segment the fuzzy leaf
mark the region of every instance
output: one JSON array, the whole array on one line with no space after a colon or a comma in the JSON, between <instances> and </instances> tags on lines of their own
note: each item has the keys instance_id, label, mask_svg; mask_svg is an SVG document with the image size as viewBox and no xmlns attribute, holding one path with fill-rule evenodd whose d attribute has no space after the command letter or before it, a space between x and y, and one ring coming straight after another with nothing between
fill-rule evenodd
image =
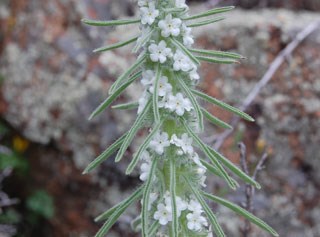
<instances>
[{"instance_id":1,"label":"fuzzy leaf","mask_svg":"<svg viewBox=\"0 0 320 237\"><path fill-rule=\"evenodd\" d=\"M86 24L88 25L95 26L110 26L125 25L139 23L140 21L140 19L124 20L118 20L102 21L98 20L82 19L81 21Z\"/></svg>"},{"instance_id":2,"label":"fuzzy leaf","mask_svg":"<svg viewBox=\"0 0 320 237\"><path fill-rule=\"evenodd\" d=\"M200 63L198 59L191 53L189 49L185 47L182 43L177 40L173 38L171 38L171 42L178 48L183 52L189 57L191 61L197 65L200 65Z\"/></svg>"},{"instance_id":3,"label":"fuzzy leaf","mask_svg":"<svg viewBox=\"0 0 320 237\"><path fill-rule=\"evenodd\" d=\"M155 75L154 88L152 100L153 104L153 111L155 123L159 123L160 119L160 116L158 102L159 98L158 95L159 87L159 83L161 75L160 64L157 64L156 66Z\"/></svg>"},{"instance_id":4,"label":"fuzzy leaf","mask_svg":"<svg viewBox=\"0 0 320 237\"><path fill-rule=\"evenodd\" d=\"M114 153L115 153L117 149L119 149L124 140L127 135L127 133L125 133L119 138L103 152L88 165L83 172L83 174L87 174L107 159Z\"/></svg>"},{"instance_id":5,"label":"fuzzy leaf","mask_svg":"<svg viewBox=\"0 0 320 237\"><path fill-rule=\"evenodd\" d=\"M127 102L129 103L118 104L111 107L113 109L124 110L128 110L137 109L139 105L139 103L137 102Z\"/></svg>"},{"instance_id":6,"label":"fuzzy leaf","mask_svg":"<svg viewBox=\"0 0 320 237\"><path fill-rule=\"evenodd\" d=\"M143 124L144 120L146 116L149 111L151 105L151 101L148 101L148 102L143 110L138 116L134 123L128 132L128 134L125 138L120 148L115 159L115 162L119 162L122 158L125 152L132 141L137 132L141 127Z\"/></svg>"},{"instance_id":7,"label":"fuzzy leaf","mask_svg":"<svg viewBox=\"0 0 320 237\"><path fill-rule=\"evenodd\" d=\"M212 15L226 12L230 11L234 9L234 6L227 6L229 7L224 7L212 9L205 12L188 17L183 18L183 20L191 20L200 18L205 17Z\"/></svg>"},{"instance_id":8,"label":"fuzzy leaf","mask_svg":"<svg viewBox=\"0 0 320 237\"><path fill-rule=\"evenodd\" d=\"M126 71L116 80L110 88L109 90L109 94L113 94L124 82L135 70L143 64L147 56L145 53L143 56L139 57L137 61Z\"/></svg>"},{"instance_id":9,"label":"fuzzy leaf","mask_svg":"<svg viewBox=\"0 0 320 237\"><path fill-rule=\"evenodd\" d=\"M149 213L150 215L148 208L149 204L150 194L152 187L152 181L154 177L157 164L157 158L153 158L151 166L148 177L145 184L145 190L144 188L142 203L143 203L142 208L142 236L145 237L149 237L148 232L148 223Z\"/></svg>"},{"instance_id":10,"label":"fuzzy leaf","mask_svg":"<svg viewBox=\"0 0 320 237\"><path fill-rule=\"evenodd\" d=\"M139 149L128 166L127 170L126 171L126 175L129 175L133 170L137 164L141 156L146 149L149 145L150 142L154 136L159 130L163 122L163 120L161 120L158 124L157 122L155 126L153 129L149 134L143 143L139 148Z\"/></svg>"},{"instance_id":11,"label":"fuzzy leaf","mask_svg":"<svg viewBox=\"0 0 320 237\"><path fill-rule=\"evenodd\" d=\"M158 221L154 221L150 228L149 227L148 236L155 236L156 232L158 229L160 225Z\"/></svg>"},{"instance_id":12,"label":"fuzzy leaf","mask_svg":"<svg viewBox=\"0 0 320 237\"><path fill-rule=\"evenodd\" d=\"M224 165L231 171L240 178L244 181L253 185L258 189L262 188L261 187L260 184L253 179L236 166L229 160L213 149L211 147L207 146L207 148L212 155Z\"/></svg>"},{"instance_id":13,"label":"fuzzy leaf","mask_svg":"<svg viewBox=\"0 0 320 237\"><path fill-rule=\"evenodd\" d=\"M197 59L203 61L205 61L211 63L223 64L227 64L240 63L237 60L229 59L214 58L210 57L198 56L196 56Z\"/></svg>"},{"instance_id":14,"label":"fuzzy leaf","mask_svg":"<svg viewBox=\"0 0 320 237\"><path fill-rule=\"evenodd\" d=\"M143 35L143 38L140 38L138 39L136 44L132 51L133 53L137 53L141 47L143 47L149 40L153 34L155 30L156 29L153 29Z\"/></svg>"},{"instance_id":15,"label":"fuzzy leaf","mask_svg":"<svg viewBox=\"0 0 320 237\"><path fill-rule=\"evenodd\" d=\"M140 77L142 72L137 72L139 73L134 74L128 81L123 84L117 89L115 90L113 94L112 94L95 109L90 116L89 119L90 120L105 110L117 97L121 95L124 90L134 81L139 77Z\"/></svg>"},{"instance_id":16,"label":"fuzzy leaf","mask_svg":"<svg viewBox=\"0 0 320 237\"><path fill-rule=\"evenodd\" d=\"M200 159L200 162L203 163L201 164L205 166L208 171L217 176L223 178L223 176L219 170L215 167L204 160L202 159ZM232 183L233 181L234 186L240 187L239 186L238 182L231 177L230 176Z\"/></svg>"},{"instance_id":17,"label":"fuzzy leaf","mask_svg":"<svg viewBox=\"0 0 320 237\"><path fill-rule=\"evenodd\" d=\"M206 110L203 108L201 108L202 111L204 115L210 122L219 127L227 129L233 129L232 126L217 118L210 113Z\"/></svg>"},{"instance_id":18,"label":"fuzzy leaf","mask_svg":"<svg viewBox=\"0 0 320 237\"><path fill-rule=\"evenodd\" d=\"M195 196L198 201L201 205L211 223L212 227L213 226L215 234L219 237L225 237L225 235L219 223L218 222L216 217L208 205L203 198L199 191L191 182L187 177L184 177L192 192Z\"/></svg>"},{"instance_id":19,"label":"fuzzy leaf","mask_svg":"<svg viewBox=\"0 0 320 237\"><path fill-rule=\"evenodd\" d=\"M169 183L171 200L172 210L172 223L171 227L172 233L172 237L178 237L179 227L178 215L177 211L176 194L176 169L175 164L176 162L174 158L175 158L175 156L171 156L173 157L170 157L170 185Z\"/></svg>"},{"instance_id":20,"label":"fuzzy leaf","mask_svg":"<svg viewBox=\"0 0 320 237\"><path fill-rule=\"evenodd\" d=\"M242 55L234 53L219 51L210 50L196 49L190 49L191 52L200 54L209 56L225 58L239 59L243 59L246 58L242 56Z\"/></svg>"},{"instance_id":21,"label":"fuzzy leaf","mask_svg":"<svg viewBox=\"0 0 320 237\"><path fill-rule=\"evenodd\" d=\"M203 131L204 127L203 122L203 115L200 107L196 99L193 95L193 94L189 88L185 83L183 79L179 76L177 77L177 81L180 85L187 96L190 100L196 113L196 115L200 130Z\"/></svg>"},{"instance_id":22,"label":"fuzzy leaf","mask_svg":"<svg viewBox=\"0 0 320 237\"><path fill-rule=\"evenodd\" d=\"M98 48L93 51L94 53L107 51L110 50L122 47L131 43L135 42L138 38L139 37L135 37L133 38L132 38L126 41L116 43L111 45Z\"/></svg>"},{"instance_id":23,"label":"fuzzy leaf","mask_svg":"<svg viewBox=\"0 0 320 237\"><path fill-rule=\"evenodd\" d=\"M206 94L194 89L191 89L192 92L197 96L206 101L216 105L239 116L244 119L249 121L253 122L254 120L251 116L245 113L238 109L223 102Z\"/></svg>"},{"instance_id":24,"label":"fuzzy leaf","mask_svg":"<svg viewBox=\"0 0 320 237\"><path fill-rule=\"evenodd\" d=\"M126 205L127 202L131 200L132 201L134 202L135 201L142 196L142 191L144 186L143 185L140 187L128 197L112 207L106 211L104 212L94 219L95 222L103 221L108 219L118 208L124 206L122 205ZM134 200L131 199L133 198Z\"/></svg>"},{"instance_id":25,"label":"fuzzy leaf","mask_svg":"<svg viewBox=\"0 0 320 237\"><path fill-rule=\"evenodd\" d=\"M193 131L187 124L186 121L184 121L182 122L187 132L193 139L198 145L200 148L206 155L210 160L216 167L218 169L222 176L228 184L232 189L236 189L236 187L234 184L234 183L231 178L219 162L211 153L208 148L201 140Z\"/></svg>"},{"instance_id":26,"label":"fuzzy leaf","mask_svg":"<svg viewBox=\"0 0 320 237\"><path fill-rule=\"evenodd\" d=\"M279 236L279 234L271 227L266 223L246 210L235 204L229 201L219 197L204 192L201 193L207 198L230 209L240 215L244 217L261 228L265 230L274 236Z\"/></svg>"},{"instance_id":27,"label":"fuzzy leaf","mask_svg":"<svg viewBox=\"0 0 320 237\"><path fill-rule=\"evenodd\" d=\"M219 17L217 18L211 19L195 23L187 25L189 26L187 27L198 27L210 24L221 21L225 19L225 17Z\"/></svg>"},{"instance_id":28,"label":"fuzzy leaf","mask_svg":"<svg viewBox=\"0 0 320 237\"><path fill-rule=\"evenodd\" d=\"M114 224L127 208L139 198L140 198L141 195L144 188L144 185L143 185L132 194L129 198L124 201L114 210L107 214L105 215L107 216L109 215L110 217L109 218L100 229L96 234L95 237L104 237L110 229ZM102 213L101 217L103 215ZM111 215L109 214L112 213Z\"/></svg>"}]
</instances>

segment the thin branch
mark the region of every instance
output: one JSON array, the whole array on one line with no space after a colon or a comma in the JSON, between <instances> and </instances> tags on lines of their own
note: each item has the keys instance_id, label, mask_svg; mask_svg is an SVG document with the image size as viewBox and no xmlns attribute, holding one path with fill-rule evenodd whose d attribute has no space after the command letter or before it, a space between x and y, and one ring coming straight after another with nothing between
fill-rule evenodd
<instances>
[{"instance_id":1,"label":"thin branch","mask_svg":"<svg viewBox=\"0 0 320 237\"><path fill-rule=\"evenodd\" d=\"M261 91L264 86L271 80L276 72L282 64L293 52L301 43L305 39L318 28L320 27L320 21L314 21L297 34L295 38L291 42L291 43L287 45L285 49L282 50L270 65L266 72L260 80L254 87L249 94L245 99L239 108L244 111L249 107ZM236 130L227 130L220 134L218 138L215 139L214 144L214 148L218 150L221 146L225 140L227 138ZM231 121L230 126L236 127L240 121L240 118L234 116Z\"/></svg>"},{"instance_id":2,"label":"thin branch","mask_svg":"<svg viewBox=\"0 0 320 237\"><path fill-rule=\"evenodd\" d=\"M253 204L253 200L255 193L255 187L249 184L245 184L245 194L246 200L243 206L246 210L252 213L254 209ZM243 143L239 143L238 145L240 149L240 164L243 171L248 175L250 175L248 167L248 162L246 152L246 147ZM252 177L255 181L258 174L263 168L265 162L266 162L268 156L265 152L260 159L254 170ZM245 224L241 231L243 237L249 237L251 232L251 225L250 221L246 220L245 219Z\"/></svg>"}]
</instances>

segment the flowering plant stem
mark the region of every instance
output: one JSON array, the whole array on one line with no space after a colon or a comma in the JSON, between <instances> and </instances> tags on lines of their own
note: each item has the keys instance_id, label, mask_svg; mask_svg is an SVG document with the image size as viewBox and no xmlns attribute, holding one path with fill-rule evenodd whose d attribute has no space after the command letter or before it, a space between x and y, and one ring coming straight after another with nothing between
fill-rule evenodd
<instances>
[{"instance_id":1,"label":"flowering plant stem","mask_svg":"<svg viewBox=\"0 0 320 237\"><path fill-rule=\"evenodd\" d=\"M137 109L137 118L129 130L92 162L88 166L83 173L88 173L117 151L115 162L120 162L138 131L143 128L149 128L149 133L134 155L126 171L128 176L140 162L140 178L143 183L133 194L95 219L99 221L106 221L95 237L104 237L123 212L133 203L140 199L142 207L141 213L132 223L133 230L140 231L143 237L160 236L178 237L207 236L216 236L221 237L225 235L214 213L205 200L210 200L227 207L273 235L278 236L276 232L264 222L250 213L235 204L216 196L206 193L202 189L206 187L205 180L207 171L225 180L232 189L239 187L237 181L231 177L225 168L244 181L260 189L259 184L218 152L202 142L198 135L204 129L203 122L204 117L217 126L228 129L233 128L211 114L199 105L198 98L223 108L249 121L254 121L251 116L223 102L204 94L196 89L200 77L196 70L201 61L226 64L235 63L244 57L235 53L196 49L192 48L194 41L191 31L192 27L198 27L219 21L224 18L210 18L211 16L232 10L233 7L216 8L190 17L184 0L138 0L140 19L135 19L106 21L82 20L86 24L96 26L117 26L140 23L141 35L109 46L98 48L93 52L102 52L118 48L136 42L132 52L140 54L137 61L123 73L109 89L109 97L91 114L90 120L102 112L135 81L139 79L144 89L140 99L136 101L111 107L117 109ZM200 154L196 152L194 145L199 148Z\"/></svg>"}]
</instances>

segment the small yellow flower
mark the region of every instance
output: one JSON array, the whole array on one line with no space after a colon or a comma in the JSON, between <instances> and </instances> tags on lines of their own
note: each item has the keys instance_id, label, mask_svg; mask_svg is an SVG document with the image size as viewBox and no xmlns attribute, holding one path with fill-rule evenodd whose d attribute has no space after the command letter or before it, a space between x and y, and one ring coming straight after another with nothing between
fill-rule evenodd
<instances>
[{"instance_id":1,"label":"small yellow flower","mask_svg":"<svg viewBox=\"0 0 320 237\"><path fill-rule=\"evenodd\" d=\"M260 138L256 141L256 148L257 152L261 154L262 153L265 151L266 147L266 141L264 139Z\"/></svg>"},{"instance_id":2,"label":"small yellow flower","mask_svg":"<svg viewBox=\"0 0 320 237\"><path fill-rule=\"evenodd\" d=\"M23 153L29 146L29 141L19 136L14 136L13 141L13 146L14 150L20 153Z\"/></svg>"}]
</instances>

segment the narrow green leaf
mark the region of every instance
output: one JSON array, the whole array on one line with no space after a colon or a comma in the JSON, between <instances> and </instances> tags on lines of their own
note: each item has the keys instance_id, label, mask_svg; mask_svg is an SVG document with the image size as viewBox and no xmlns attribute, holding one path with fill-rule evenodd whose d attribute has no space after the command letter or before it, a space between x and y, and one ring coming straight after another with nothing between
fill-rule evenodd
<instances>
[{"instance_id":1,"label":"narrow green leaf","mask_svg":"<svg viewBox=\"0 0 320 237\"><path fill-rule=\"evenodd\" d=\"M130 225L131 229L135 232L139 232L141 228L141 215L137 216L134 220L131 221Z\"/></svg>"},{"instance_id":2,"label":"narrow green leaf","mask_svg":"<svg viewBox=\"0 0 320 237\"><path fill-rule=\"evenodd\" d=\"M196 99L193 95L191 91L190 92L190 88L186 85L184 81L180 76L176 76L177 80L176 80L180 85L187 96L190 100L196 113L196 115L200 130L203 131L204 127L203 122L203 115L200 107Z\"/></svg>"},{"instance_id":3,"label":"narrow green leaf","mask_svg":"<svg viewBox=\"0 0 320 237\"><path fill-rule=\"evenodd\" d=\"M206 110L203 108L201 108L202 111L204 115L210 122L219 127L227 129L233 129L232 126L217 118L210 113Z\"/></svg>"},{"instance_id":4,"label":"narrow green leaf","mask_svg":"<svg viewBox=\"0 0 320 237\"><path fill-rule=\"evenodd\" d=\"M95 222L103 221L108 219L117 209L123 207L121 206L127 205L128 202L133 202L135 201L142 196L142 192L143 186L140 187L128 197L112 207L106 211L104 212L94 219Z\"/></svg>"},{"instance_id":5,"label":"narrow green leaf","mask_svg":"<svg viewBox=\"0 0 320 237\"><path fill-rule=\"evenodd\" d=\"M129 146L137 132L139 130L143 123L146 116L149 111L151 105L151 101L149 100L148 102L141 113L140 113L132 126L128 132L128 134L125 138L119 150L115 159L115 162L119 162L122 158L125 152Z\"/></svg>"},{"instance_id":6,"label":"narrow green leaf","mask_svg":"<svg viewBox=\"0 0 320 237\"><path fill-rule=\"evenodd\" d=\"M265 230L274 236L279 236L279 234L271 227L266 223L246 210L235 204L229 201L219 197L204 192L201 193L207 198L230 209L231 210L244 217L261 228Z\"/></svg>"},{"instance_id":7,"label":"narrow green leaf","mask_svg":"<svg viewBox=\"0 0 320 237\"><path fill-rule=\"evenodd\" d=\"M138 38L139 37L135 37L130 39L129 40L116 43L111 45L98 48L93 51L94 53L107 51L110 50L122 47L131 43L135 42Z\"/></svg>"},{"instance_id":8,"label":"narrow green leaf","mask_svg":"<svg viewBox=\"0 0 320 237\"><path fill-rule=\"evenodd\" d=\"M115 90L113 94L112 94L95 109L90 116L89 119L90 120L92 119L105 110L117 97L121 95L124 90L134 81L139 77L141 76L142 72L140 71L133 75L130 79Z\"/></svg>"},{"instance_id":9,"label":"narrow green leaf","mask_svg":"<svg viewBox=\"0 0 320 237\"><path fill-rule=\"evenodd\" d=\"M187 25L189 27L198 27L210 24L221 21L225 19L225 17L220 17L212 19L211 19L195 23Z\"/></svg>"},{"instance_id":10,"label":"narrow green leaf","mask_svg":"<svg viewBox=\"0 0 320 237\"><path fill-rule=\"evenodd\" d=\"M145 184L145 190L144 188L142 203L143 203L142 208L142 236L145 237L149 237L148 234L148 230L149 226L148 223L149 213L150 215L148 208L149 204L150 194L152 187L152 181L154 177L157 164L157 158L153 158L151 166L148 177Z\"/></svg>"},{"instance_id":11,"label":"narrow green leaf","mask_svg":"<svg viewBox=\"0 0 320 237\"><path fill-rule=\"evenodd\" d=\"M218 169L222 176L228 184L232 189L236 189L236 187L231 179L231 178L219 162L211 153L208 148L201 140L193 131L187 124L186 121L182 121L183 124L187 132L193 139L198 145L200 148L206 155L210 160L216 167Z\"/></svg>"},{"instance_id":12,"label":"narrow green leaf","mask_svg":"<svg viewBox=\"0 0 320 237\"><path fill-rule=\"evenodd\" d=\"M155 75L154 88L152 100L153 102L153 111L155 123L159 123L160 119L160 116L158 102L159 98L158 95L159 87L159 83L161 75L160 64L157 64L156 66Z\"/></svg>"},{"instance_id":13,"label":"narrow green leaf","mask_svg":"<svg viewBox=\"0 0 320 237\"><path fill-rule=\"evenodd\" d=\"M188 48L187 48L181 43L177 40L173 38L171 38L171 42L178 48L183 52L189 57L191 61L197 65L200 65L200 63L198 59L192 54Z\"/></svg>"},{"instance_id":14,"label":"narrow green leaf","mask_svg":"<svg viewBox=\"0 0 320 237\"><path fill-rule=\"evenodd\" d=\"M87 174L107 159L114 153L119 149L124 140L127 135L127 133L125 133L119 138L110 146L96 158L87 166L83 172L83 174Z\"/></svg>"},{"instance_id":15,"label":"narrow green leaf","mask_svg":"<svg viewBox=\"0 0 320 237\"><path fill-rule=\"evenodd\" d=\"M143 64L147 56L145 53L143 56L139 57L137 61L125 72L116 80L110 88L109 90L109 94L113 94L134 71Z\"/></svg>"},{"instance_id":16,"label":"narrow green leaf","mask_svg":"<svg viewBox=\"0 0 320 237\"><path fill-rule=\"evenodd\" d=\"M200 162L203 163L201 164L205 166L208 171L217 176L223 178L223 176L219 170L215 167L204 160L202 159L200 159ZM239 186L238 182L231 177L230 176L232 183L233 181L234 186L240 187Z\"/></svg>"},{"instance_id":17,"label":"narrow green leaf","mask_svg":"<svg viewBox=\"0 0 320 237\"><path fill-rule=\"evenodd\" d=\"M161 120L158 124L157 122L155 126L153 129L149 134L143 143L139 148L139 149L136 154L135 154L126 171L126 175L129 175L133 170L137 164L141 156L146 149L149 145L150 142L154 136L159 130L163 122L163 120Z\"/></svg>"},{"instance_id":18,"label":"narrow green leaf","mask_svg":"<svg viewBox=\"0 0 320 237\"><path fill-rule=\"evenodd\" d=\"M235 53L219 51L208 50L198 49L190 49L191 52L200 54L205 55L216 57L226 58L239 59L243 59L246 58L241 55L236 53Z\"/></svg>"},{"instance_id":19,"label":"narrow green leaf","mask_svg":"<svg viewBox=\"0 0 320 237\"><path fill-rule=\"evenodd\" d=\"M172 237L178 237L179 228L178 215L177 211L176 194L176 173L175 160L175 156L171 156L170 159L170 185L169 183L171 201L172 211L172 222L171 229Z\"/></svg>"},{"instance_id":20,"label":"narrow green leaf","mask_svg":"<svg viewBox=\"0 0 320 237\"><path fill-rule=\"evenodd\" d=\"M194 89L191 89L192 93L193 93L197 96L206 101L216 105L239 116L244 119L249 121L253 122L254 120L251 116L245 113L238 109L223 102L206 94Z\"/></svg>"},{"instance_id":21,"label":"narrow green leaf","mask_svg":"<svg viewBox=\"0 0 320 237\"><path fill-rule=\"evenodd\" d=\"M198 56L196 56L197 59L203 61L205 61L211 63L223 64L227 64L240 63L237 60L229 59L214 58L210 57Z\"/></svg>"},{"instance_id":22,"label":"narrow green leaf","mask_svg":"<svg viewBox=\"0 0 320 237\"><path fill-rule=\"evenodd\" d=\"M183 20L191 20L200 18L205 17L212 15L226 12L230 11L234 9L234 6L227 6L229 7L224 7L212 9L202 13L187 17L183 18Z\"/></svg>"},{"instance_id":23,"label":"narrow green leaf","mask_svg":"<svg viewBox=\"0 0 320 237\"><path fill-rule=\"evenodd\" d=\"M139 103L137 102L127 102L129 103L118 104L111 107L113 109L124 110L128 110L137 109L139 105Z\"/></svg>"},{"instance_id":24,"label":"narrow green leaf","mask_svg":"<svg viewBox=\"0 0 320 237\"><path fill-rule=\"evenodd\" d=\"M207 148L212 155L224 165L231 171L240 178L244 181L253 185L258 189L262 188L261 187L260 184L253 179L244 172L239 168L236 166L229 160L216 151L212 148L208 146L207 147Z\"/></svg>"},{"instance_id":25,"label":"narrow green leaf","mask_svg":"<svg viewBox=\"0 0 320 237\"><path fill-rule=\"evenodd\" d=\"M203 198L199 191L191 182L187 177L184 177L184 178L198 201L201 205L206 214L214 229L215 234L219 237L225 237L225 235L219 223L218 222L216 217L208 205Z\"/></svg>"},{"instance_id":26,"label":"narrow green leaf","mask_svg":"<svg viewBox=\"0 0 320 237\"><path fill-rule=\"evenodd\" d=\"M114 211L113 212L109 218L100 229L96 234L95 237L104 237L113 225L123 213L127 208L141 196L144 186L141 186L134 194L136 195L131 196L129 200L128 198L125 202Z\"/></svg>"},{"instance_id":27,"label":"narrow green leaf","mask_svg":"<svg viewBox=\"0 0 320 237\"><path fill-rule=\"evenodd\" d=\"M154 221L150 228L148 232L148 236L155 236L156 232L160 226L160 225L158 221Z\"/></svg>"},{"instance_id":28,"label":"narrow green leaf","mask_svg":"<svg viewBox=\"0 0 320 237\"><path fill-rule=\"evenodd\" d=\"M143 47L149 40L155 31L155 29L150 29L149 31L141 35L143 36L142 38L138 38L137 42L135 46L132 51L133 53L137 53L141 47Z\"/></svg>"},{"instance_id":29,"label":"narrow green leaf","mask_svg":"<svg viewBox=\"0 0 320 237\"><path fill-rule=\"evenodd\" d=\"M164 8L163 11L168 14L171 13L181 13L186 12L187 9L185 8Z\"/></svg>"},{"instance_id":30,"label":"narrow green leaf","mask_svg":"<svg viewBox=\"0 0 320 237\"><path fill-rule=\"evenodd\" d=\"M134 19L124 20L120 20L102 21L98 20L82 19L81 21L86 24L88 25L95 26L110 26L125 25L139 23L140 21L140 19Z\"/></svg>"}]
</instances>

